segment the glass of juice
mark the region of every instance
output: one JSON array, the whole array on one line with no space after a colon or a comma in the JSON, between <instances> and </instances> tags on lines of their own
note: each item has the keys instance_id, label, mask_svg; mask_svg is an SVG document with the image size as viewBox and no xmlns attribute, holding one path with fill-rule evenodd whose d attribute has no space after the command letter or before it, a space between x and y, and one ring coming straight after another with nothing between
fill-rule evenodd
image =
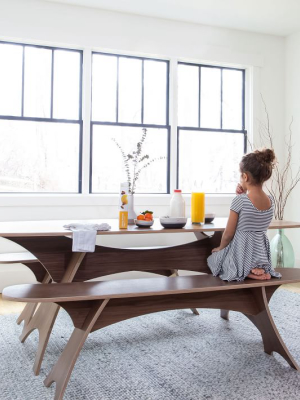
<instances>
[{"instance_id":1,"label":"glass of juice","mask_svg":"<svg viewBox=\"0 0 300 400\"><path fill-rule=\"evenodd\" d=\"M191 220L192 224L199 224L204 223L205 219L205 193L201 192L192 192L191 197Z\"/></svg>"}]
</instances>

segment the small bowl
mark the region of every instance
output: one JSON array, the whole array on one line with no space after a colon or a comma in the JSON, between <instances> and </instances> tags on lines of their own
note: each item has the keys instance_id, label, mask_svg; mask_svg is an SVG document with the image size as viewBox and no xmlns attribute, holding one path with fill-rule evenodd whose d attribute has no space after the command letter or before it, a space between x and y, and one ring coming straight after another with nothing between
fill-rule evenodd
<instances>
[{"instance_id":1,"label":"small bowl","mask_svg":"<svg viewBox=\"0 0 300 400\"><path fill-rule=\"evenodd\" d=\"M139 227L143 228L147 228L151 227L154 223L154 220L150 221L149 221L134 219L135 224Z\"/></svg>"},{"instance_id":2,"label":"small bowl","mask_svg":"<svg viewBox=\"0 0 300 400\"><path fill-rule=\"evenodd\" d=\"M211 214L205 214L205 222L206 224L211 223L212 223L215 218L216 215L213 213L209 213Z\"/></svg>"},{"instance_id":3,"label":"small bowl","mask_svg":"<svg viewBox=\"0 0 300 400\"><path fill-rule=\"evenodd\" d=\"M165 228L170 229L179 229L183 228L186 224L187 222L187 218L183 217L161 217L160 220L161 225Z\"/></svg>"}]
</instances>

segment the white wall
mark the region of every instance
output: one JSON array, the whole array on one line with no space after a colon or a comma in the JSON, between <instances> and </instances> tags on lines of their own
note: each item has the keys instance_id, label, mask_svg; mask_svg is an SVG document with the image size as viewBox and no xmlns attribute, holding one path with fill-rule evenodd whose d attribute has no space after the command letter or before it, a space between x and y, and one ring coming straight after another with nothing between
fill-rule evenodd
<instances>
[{"instance_id":1,"label":"white wall","mask_svg":"<svg viewBox=\"0 0 300 400\"><path fill-rule=\"evenodd\" d=\"M284 106L285 102L284 71L285 42L283 38L269 35L257 34L240 31L131 15L30 0L0 0L0 40L75 47L75 48L127 53L161 57L170 59L177 58L187 61L220 63L247 68L247 102L250 106L247 118L247 129L256 136L257 121L263 118L260 96L261 92L267 104L278 147L277 154L281 157L282 132L284 127ZM28 195L0 196L0 220L58 219L115 217L117 212L117 199L95 196L83 195L74 196L33 196ZM168 210L169 196L136 196L137 210L151 206L157 215L165 214ZM211 196L208 200L208 212L215 211L220 216L227 216L231 197ZM87 152L88 136L83 143Z\"/></svg>"},{"instance_id":2,"label":"white wall","mask_svg":"<svg viewBox=\"0 0 300 400\"><path fill-rule=\"evenodd\" d=\"M300 165L300 32L290 36L286 40L286 127L285 132L293 116L293 122L292 126L294 147L293 152L293 173L295 174ZM291 197L287 204L286 211L286 218L296 221L300 221L300 209L299 205L300 191L300 182L292 193ZM294 246L296 259L300 264L300 230L299 229L288 232L288 235Z\"/></svg>"}]
</instances>

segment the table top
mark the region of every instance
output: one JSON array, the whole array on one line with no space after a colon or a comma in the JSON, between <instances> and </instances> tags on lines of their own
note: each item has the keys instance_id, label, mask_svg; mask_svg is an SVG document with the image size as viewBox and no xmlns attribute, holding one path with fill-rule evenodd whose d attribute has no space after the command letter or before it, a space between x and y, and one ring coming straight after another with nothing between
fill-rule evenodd
<instances>
[{"instance_id":1,"label":"table top","mask_svg":"<svg viewBox=\"0 0 300 400\"><path fill-rule=\"evenodd\" d=\"M159 219L155 219L154 225L150 228L139 228L134 225L129 225L127 229L119 229L119 223L117 219L103 220L60 220L26 221L0 222L0 237L15 237L38 236L72 236L72 231L68 230L63 227L64 225L76 222L79 223L107 223L111 226L111 230L107 231L98 231L98 235L134 234L170 233L194 233L205 232L224 231L227 223L228 218L215 218L214 223L199 225L191 224L190 219L184 228L180 229L169 229L163 228L160 224ZM274 221L271 222L269 229L300 228L300 222L284 221Z\"/></svg>"}]
</instances>

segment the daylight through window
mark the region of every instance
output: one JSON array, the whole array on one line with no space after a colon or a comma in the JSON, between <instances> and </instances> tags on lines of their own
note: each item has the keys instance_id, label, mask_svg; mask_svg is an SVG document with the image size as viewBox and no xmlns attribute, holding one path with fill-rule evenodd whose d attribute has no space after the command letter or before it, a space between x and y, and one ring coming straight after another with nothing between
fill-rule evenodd
<instances>
[{"instance_id":1,"label":"daylight through window","mask_svg":"<svg viewBox=\"0 0 300 400\"><path fill-rule=\"evenodd\" d=\"M236 184L239 180L238 164L246 149L247 139L245 127L245 70L210 66L179 63L178 69L178 186L186 193L199 190L209 193L234 193Z\"/></svg>"},{"instance_id":2,"label":"daylight through window","mask_svg":"<svg viewBox=\"0 0 300 400\"><path fill-rule=\"evenodd\" d=\"M82 72L82 51L76 51L57 48L6 43L0 42L0 145L1 149L0 166L0 192L24 192L77 193L81 191L81 149L82 127L81 92Z\"/></svg>"}]
</instances>

